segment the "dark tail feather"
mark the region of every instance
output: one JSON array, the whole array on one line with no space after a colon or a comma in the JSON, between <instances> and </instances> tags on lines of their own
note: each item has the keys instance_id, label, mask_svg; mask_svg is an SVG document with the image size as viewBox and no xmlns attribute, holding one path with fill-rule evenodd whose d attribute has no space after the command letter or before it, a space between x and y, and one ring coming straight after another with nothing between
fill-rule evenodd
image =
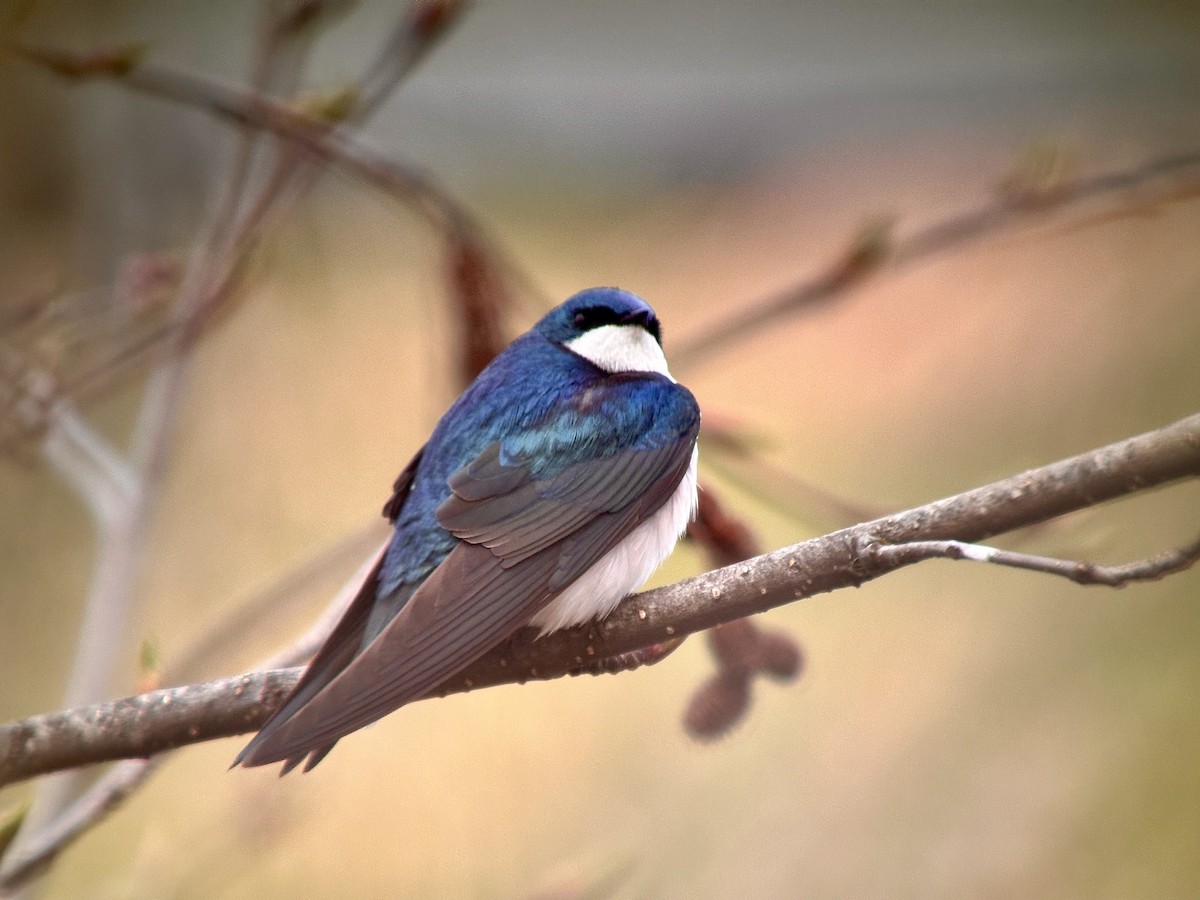
<instances>
[{"instance_id":1,"label":"dark tail feather","mask_svg":"<svg viewBox=\"0 0 1200 900\"><path fill-rule=\"evenodd\" d=\"M235 758L233 766L253 767L279 762L286 762L280 774L286 774L309 757L304 771L309 771L327 755L333 744L291 757L282 756L272 749L272 736L346 667L361 650L365 628L377 598L378 579L383 554L373 568L340 621L317 653L297 684L255 736Z\"/></svg>"},{"instance_id":2,"label":"dark tail feather","mask_svg":"<svg viewBox=\"0 0 1200 900\"><path fill-rule=\"evenodd\" d=\"M312 752L291 757L285 760L279 774L281 778L291 772L307 758L307 762L302 771L306 773L310 771L331 752L336 744L336 741L323 748Z\"/></svg>"}]
</instances>

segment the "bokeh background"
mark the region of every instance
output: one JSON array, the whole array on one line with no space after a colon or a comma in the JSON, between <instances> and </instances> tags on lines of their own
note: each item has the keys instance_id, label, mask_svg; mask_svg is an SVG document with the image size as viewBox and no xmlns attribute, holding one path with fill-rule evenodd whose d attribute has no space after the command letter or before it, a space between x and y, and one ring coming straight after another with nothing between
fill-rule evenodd
<instances>
[{"instance_id":1,"label":"bokeh background","mask_svg":"<svg viewBox=\"0 0 1200 900\"><path fill-rule=\"evenodd\" d=\"M803 643L808 668L796 686L760 685L749 720L723 741L698 745L679 725L686 702L713 664L697 638L660 666L628 675L505 688L416 705L347 740L310 776L225 770L242 741L224 741L180 751L135 798L68 852L42 885L48 897L792 897L1190 897L1200 893L1200 572L1115 592L1018 572L946 561L764 616ZM1200 15L1190 3L511 2L477 3L367 130L374 146L435 172L555 300L589 284L619 284L649 297L664 318L667 352L720 317L826 269L867 222L890 218L901 234L991 199L1004 175L1036 146L1069 172L1097 172L1200 147ZM767 464L867 509L902 509L1195 413L1200 393L1200 204L1187 197L1141 205L1136 194L1071 211L876 278L818 314L786 319L679 372L708 414L749 434ZM346 177L330 174L277 228L249 271L238 308L201 345L114 696L135 690L139 644L150 638L167 664L257 592L375 517L391 483L456 391L451 317L438 241L421 220ZM0 55L0 310L109 284L132 253L186 255L233 150L235 133L201 114L104 84L75 87ZM86 511L38 459L35 446L0 463L0 719L57 708L67 677L94 548ZM40 2L11 4L9 32L69 47L144 39L156 60L244 82L256 18L251 3ZM1197 528L1200 488L1186 484L1077 515L1017 539L1023 549L1120 563L1184 542ZM751 490L709 467L709 483L776 548L840 524L765 474ZM301 631L353 565L341 566L291 596L268 622L227 641L201 675L239 672ZM363 2L320 44L307 84L325 90L355 77L395 15L394 4ZM118 443L127 437L142 385L137 377L89 404L88 415ZM656 580L676 580L705 566L696 549L682 546ZM521 289L512 324L527 326L549 302ZM0 797L10 807L31 792L23 785Z\"/></svg>"}]
</instances>

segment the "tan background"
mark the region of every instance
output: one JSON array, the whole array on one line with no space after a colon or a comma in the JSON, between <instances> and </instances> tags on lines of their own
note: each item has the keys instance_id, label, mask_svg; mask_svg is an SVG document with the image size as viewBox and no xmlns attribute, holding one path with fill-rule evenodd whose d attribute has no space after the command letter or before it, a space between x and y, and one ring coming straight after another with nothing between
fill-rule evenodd
<instances>
[{"instance_id":1,"label":"tan background","mask_svg":"<svg viewBox=\"0 0 1200 900\"><path fill-rule=\"evenodd\" d=\"M700 639L659 667L632 675L495 690L414 706L347 740L313 775L277 780L269 770L226 772L239 740L181 751L138 796L66 857L46 882L53 897L454 896L1193 896L1200 888L1199 574L1113 593L982 566L941 562L772 613L767 619L803 642L809 669L796 687L763 686L747 724L714 746L690 743L678 725L686 699L712 667ZM983 202L1022 148L1039 139L1067 149L1087 173L1200 146L1200 22L1185 4L778 4L770 5L481 3L371 131L377 145L436 167L556 299L588 284L619 284L649 297L664 319L667 349L726 311L820 271L871 216L894 215L902 232ZM770 460L842 497L891 509L919 503L1195 413L1200 390L1200 204L1185 202L1109 219L1092 207L874 281L823 315L786 322L681 375L710 415L732 417L763 438ZM455 390L435 244L419 223L344 178L333 178L292 216L255 267L245 306L203 346L161 509L119 695L132 690L138 642L150 635L168 660L249 595L369 519ZM5 59L0 80L17 113L0 126L4 300L105 282L129 251L182 251L229 149L228 134L200 116L99 86L74 91ZM61 694L91 560L89 523L75 499L36 463L0 466L0 719L52 709ZM92 12L39 4L34 32L77 47L92 37L150 37L156 58L240 78L250 16L235 3L187 13L149 3L105 3ZM1189 484L1079 515L1027 539L1026 549L1117 562L1169 548L1195 533L1200 488ZM317 84L352 77L391 10L370 4L336 31L318 61ZM316 585L263 633L248 635L211 662L211 675L236 672L304 627L331 586ZM757 524L766 546L788 544L832 525L813 510L768 508L728 485L722 495ZM133 385L91 409L119 439L137 400ZM680 549L658 580L678 579L703 565L693 548ZM521 328L540 311L527 299Z\"/></svg>"}]
</instances>

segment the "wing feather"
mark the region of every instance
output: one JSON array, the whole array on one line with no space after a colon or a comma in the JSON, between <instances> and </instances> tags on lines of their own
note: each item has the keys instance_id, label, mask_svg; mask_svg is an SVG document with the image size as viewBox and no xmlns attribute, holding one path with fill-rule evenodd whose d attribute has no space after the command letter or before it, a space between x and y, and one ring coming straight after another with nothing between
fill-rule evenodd
<instances>
[{"instance_id":1,"label":"wing feather","mask_svg":"<svg viewBox=\"0 0 1200 900\"><path fill-rule=\"evenodd\" d=\"M553 430L541 446L524 431L525 445L539 447L539 453L507 451L502 440L490 443L448 479L450 495L437 509L437 522L460 541L374 638L349 659L345 638L329 651L322 674L302 678L303 696L296 692L238 759L251 766L286 759L291 766L308 755L313 766L337 739L432 691L522 626L668 500L682 480L689 464L699 426L699 411L689 391L666 380L644 375L623 380L635 389L656 390L654 413L664 425L653 431L613 428L588 446L579 446L570 432L557 447ZM370 605L364 601L367 612L352 606L346 631L362 634ZM400 509L395 498L386 508L393 519Z\"/></svg>"},{"instance_id":2,"label":"wing feather","mask_svg":"<svg viewBox=\"0 0 1200 900\"><path fill-rule=\"evenodd\" d=\"M343 670L347 667L382 627L378 614L378 586L384 551L380 550L378 558L350 605L312 660L299 681L255 736L235 759L234 764L256 765L254 760L281 725L310 701ZM399 474L393 486L393 495L384 508L384 516L394 521L408 496L423 453L423 447ZM333 748L331 744L315 752L308 765L309 769ZM288 759L285 773L304 759L302 753L300 757ZM400 593L411 595L411 589ZM396 597L402 603L406 597Z\"/></svg>"}]
</instances>

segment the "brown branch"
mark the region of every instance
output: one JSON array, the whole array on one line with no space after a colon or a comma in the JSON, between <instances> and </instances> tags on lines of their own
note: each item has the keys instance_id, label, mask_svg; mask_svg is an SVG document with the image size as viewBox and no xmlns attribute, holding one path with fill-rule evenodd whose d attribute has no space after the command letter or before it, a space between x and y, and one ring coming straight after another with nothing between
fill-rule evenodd
<instances>
[{"instance_id":1,"label":"brown branch","mask_svg":"<svg viewBox=\"0 0 1200 900\"><path fill-rule=\"evenodd\" d=\"M206 77L141 61L140 50L121 49L79 53L12 42L10 51L71 79L108 79L129 89L203 110L242 128L256 128L288 141L307 155L339 167L375 189L421 214L438 230L463 242L469 241L477 253L486 255L493 279L503 275L529 295L544 296L529 273L498 245L467 207L425 173L384 156L322 111L284 103L258 92L234 87ZM420 0L398 26L372 70L375 80L356 91L360 104L345 113L343 122L356 122L377 105L378 93L408 71L426 52L418 49L421 41L434 42L465 5L451 0ZM61 385L63 392L93 394L180 336L181 323L167 322L138 335ZM297 160L284 158L262 193L267 202L253 205L239 223L240 232L259 232L268 211L295 180ZM228 284L215 286L204 306L206 322L228 292ZM202 322L192 322L187 325L193 333ZM400 54L389 62L388 53Z\"/></svg>"},{"instance_id":2,"label":"brown branch","mask_svg":"<svg viewBox=\"0 0 1200 900\"><path fill-rule=\"evenodd\" d=\"M767 458L761 447L740 438L725 427L710 428L707 422L702 428L701 440L705 450L705 467L719 475L725 481L773 510L811 527L813 531L840 527L885 515L888 509L882 506L852 501L807 481Z\"/></svg>"},{"instance_id":3,"label":"brown branch","mask_svg":"<svg viewBox=\"0 0 1200 900\"><path fill-rule=\"evenodd\" d=\"M272 172L255 193L244 215L238 216L243 194L247 193L251 149L261 125L247 119L227 187L206 235L193 255L188 274L179 290L172 320L132 344L151 352L165 346L175 353L162 378L157 378L142 412L150 427L140 427L134 451L145 458L146 484L160 468L174 410L179 361L217 310L224 307L238 280L240 265L260 237L271 217L295 191L299 152L291 141ZM0 891L8 891L44 867L64 846L144 781L154 767L147 762L118 767L53 820L40 827L31 814L24 827L32 836L24 837L5 867ZM415 0L360 85L358 119L369 114L424 55L455 18L463 4L454 0ZM303 66L313 34L313 22L331 13L338 4L315 1L267 10L267 37L260 47L255 83L258 93L275 87L289 91ZM122 79L139 69L141 53L138 48L81 56L14 46L15 51L75 79L102 75ZM139 356L127 345L118 349L117 361Z\"/></svg>"},{"instance_id":4,"label":"brown branch","mask_svg":"<svg viewBox=\"0 0 1200 900\"><path fill-rule=\"evenodd\" d=\"M700 739L710 739L726 733L743 719L749 709L754 681L760 674L780 681L791 681L799 675L802 658L800 647L792 637L784 632L762 627L747 617L717 624L706 633L718 671L697 689L685 710L684 727L689 734ZM702 486L699 494L697 514L689 529L689 536L704 548L712 565L721 566L742 562L761 553L759 540L747 523L727 510L712 491Z\"/></svg>"},{"instance_id":5,"label":"brown branch","mask_svg":"<svg viewBox=\"0 0 1200 900\"><path fill-rule=\"evenodd\" d=\"M382 155L363 140L317 111L279 101L260 93L231 86L205 76L155 64L139 62L122 65L90 65L88 60L120 54L83 54L26 44L13 44L11 49L25 58L69 78L106 78L135 91L200 109L239 126L257 128L289 140L322 161L338 165L374 187L422 212L439 228L470 225L471 231L479 231L467 209L423 172Z\"/></svg>"},{"instance_id":6,"label":"brown branch","mask_svg":"<svg viewBox=\"0 0 1200 900\"><path fill-rule=\"evenodd\" d=\"M381 105L396 87L430 51L455 23L468 6L466 0L413 0L404 14L397 22L387 40L370 67L357 82L358 106L353 117L369 116Z\"/></svg>"},{"instance_id":7,"label":"brown branch","mask_svg":"<svg viewBox=\"0 0 1200 900\"><path fill-rule=\"evenodd\" d=\"M965 246L1011 227L1033 223L1063 210L1112 193L1129 190L1169 176L1200 169L1200 150L1152 160L1143 164L1060 184L1051 192L1039 192L1034 196L1004 191L987 204L924 227L906 239L894 240L888 225L876 223L863 229L840 259L815 278L747 304L738 304L736 311L716 321L672 350L672 368L680 372L737 343L780 317L814 309L843 296L879 271L899 269ZM1179 195L1178 186L1171 188L1173 195Z\"/></svg>"},{"instance_id":8,"label":"brown branch","mask_svg":"<svg viewBox=\"0 0 1200 900\"><path fill-rule=\"evenodd\" d=\"M861 584L918 560L880 553L880 547L917 541L978 540L1187 477L1200 477L1200 414L1160 429L901 513L842 530L626 599L604 623L563 631L536 641L530 629L485 656L441 687L439 695L504 684L555 678L587 669L590 660L616 656L818 594ZM245 733L259 727L301 673L299 668L245 675L159 691L82 709L42 715L0 726L0 785L58 769L108 760L151 755L186 744Z\"/></svg>"},{"instance_id":9,"label":"brown branch","mask_svg":"<svg viewBox=\"0 0 1200 900\"><path fill-rule=\"evenodd\" d=\"M776 681L789 682L798 677L803 665L803 656L797 643L786 633L761 628L749 617L720 624L707 632L709 646L717 663L717 670L693 694L684 713L683 722L686 731L697 740L710 740L724 735L741 722L749 709L754 681L761 675Z\"/></svg>"},{"instance_id":10,"label":"brown branch","mask_svg":"<svg viewBox=\"0 0 1200 900\"><path fill-rule=\"evenodd\" d=\"M454 351L458 357L454 368L463 387L471 383L486 366L512 339L503 326L504 313L513 305L503 280L496 268L491 249L483 243L478 233L455 228L445 234L446 274L455 325Z\"/></svg>"}]
</instances>

